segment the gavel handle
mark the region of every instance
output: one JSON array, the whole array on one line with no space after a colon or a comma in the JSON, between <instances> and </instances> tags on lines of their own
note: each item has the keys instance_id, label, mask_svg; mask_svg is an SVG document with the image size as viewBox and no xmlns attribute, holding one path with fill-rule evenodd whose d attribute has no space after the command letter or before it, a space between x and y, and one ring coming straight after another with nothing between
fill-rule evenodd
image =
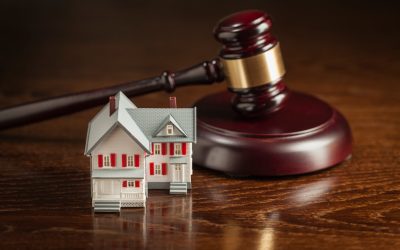
<instances>
[{"instance_id":1,"label":"gavel handle","mask_svg":"<svg viewBox=\"0 0 400 250\"><path fill-rule=\"evenodd\" d=\"M186 85L203 84L209 84L223 81L224 77L221 64L217 58L211 61L206 61L192 67L173 73L166 71L160 76L137 81L133 81L105 88L60 96L1 109L0 112L0 130L11 128L65 115L84 110L107 102L109 96L114 95L119 91L123 91L125 95L131 97L161 90L163 89L171 93L177 87Z\"/></svg>"}]
</instances>

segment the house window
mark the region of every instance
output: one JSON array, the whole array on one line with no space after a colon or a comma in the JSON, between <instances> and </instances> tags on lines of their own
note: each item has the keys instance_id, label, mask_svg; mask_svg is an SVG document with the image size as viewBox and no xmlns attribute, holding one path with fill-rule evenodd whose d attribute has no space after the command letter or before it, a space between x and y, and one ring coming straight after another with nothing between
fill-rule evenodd
<instances>
[{"instance_id":1,"label":"house window","mask_svg":"<svg viewBox=\"0 0 400 250\"><path fill-rule=\"evenodd\" d=\"M160 164L156 164L155 167L155 175L161 175L161 165Z\"/></svg>"},{"instance_id":2,"label":"house window","mask_svg":"<svg viewBox=\"0 0 400 250\"><path fill-rule=\"evenodd\" d=\"M110 155L104 155L103 158L103 166L106 167L111 167L110 160Z\"/></svg>"},{"instance_id":3,"label":"house window","mask_svg":"<svg viewBox=\"0 0 400 250\"><path fill-rule=\"evenodd\" d=\"M122 187L125 188L139 188L140 186L140 180L123 180L122 183Z\"/></svg>"},{"instance_id":4,"label":"house window","mask_svg":"<svg viewBox=\"0 0 400 250\"><path fill-rule=\"evenodd\" d=\"M173 126L171 125L167 125L166 129L167 131L167 135L173 135Z\"/></svg>"},{"instance_id":5,"label":"house window","mask_svg":"<svg viewBox=\"0 0 400 250\"><path fill-rule=\"evenodd\" d=\"M106 168L115 167L116 165L116 155L115 153L111 153L111 154L104 155L102 154L98 154L98 167L100 168L104 167Z\"/></svg>"},{"instance_id":6,"label":"house window","mask_svg":"<svg viewBox=\"0 0 400 250\"><path fill-rule=\"evenodd\" d=\"M127 184L128 187L131 188L135 187L135 181L131 180L129 180Z\"/></svg>"},{"instance_id":7,"label":"house window","mask_svg":"<svg viewBox=\"0 0 400 250\"><path fill-rule=\"evenodd\" d=\"M174 154L177 155L182 155L182 147L181 143L175 143L174 146Z\"/></svg>"},{"instance_id":8,"label":"house window","mask_svg":"<svg viewBox=\"0 0 400 250\"><path fill-rule=\"evenodd\" d=\"M154 146L154 154L156 155L160 155L161 153L161 144L159 143L155 143Z\"/></svg>"},{"instance_id":9,"label":"house window","mask_svg":"<svg viewBox=\"0 0 400 250\"><path fill-rule=\"evenodd\" d=\"M133 167L134 165L134 158L131 154L130 156L127 156L127 166L129 167Z\"/></svg>"}]
</instances>

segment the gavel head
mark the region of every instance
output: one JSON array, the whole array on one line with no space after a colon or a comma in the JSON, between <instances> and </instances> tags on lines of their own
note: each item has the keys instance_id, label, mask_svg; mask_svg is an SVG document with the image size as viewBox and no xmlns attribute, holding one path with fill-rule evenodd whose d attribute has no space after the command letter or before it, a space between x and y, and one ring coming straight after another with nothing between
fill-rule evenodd
<instances>
[{"instance_id":1,"label":"gavel head","mask_svg":"<svg viewBox=\"0 0 400 250\"><path fill-rule=\"evenodd\" d=\"M214 29L214 34L217 40L222 43L223 47L219 54L229 89L236 94L232 101L233 108L242 115L248 117L256 117L273 112L280 109L284 104L289 94L288 90L282 81L285 71L281 55L279 43L270 33L272 23L270 18L266 13L256 10L249 10L233 14L221 20Z\"/></svg>"}]
</instances>

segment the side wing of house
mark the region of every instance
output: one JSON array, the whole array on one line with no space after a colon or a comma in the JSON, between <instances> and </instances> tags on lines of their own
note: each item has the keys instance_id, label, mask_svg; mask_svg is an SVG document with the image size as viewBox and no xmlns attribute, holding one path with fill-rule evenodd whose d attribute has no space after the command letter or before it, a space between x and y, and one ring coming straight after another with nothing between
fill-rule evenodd
<instances>
[{"instance_id":1,"label":"side wing of house","mask_svg":"<svg viewBox=\"0 0 400 250\"><path fill-rule=\"evenodd\" d=\"M170 189L170 183L187 183L187 188L191 188L192 162L192 143L188 142L152 142L152 154L148 156L147 161L146 177L148 182L149 189Z\"/></svg>"},{"instance_id":2,"label":"side wing of house","mask_svg":"<svg viewBox=\"0 0 400 250\"><path fill-rule=\"evenodd\" d=\"M168 114L164 120L158 124L157 129L153 133L151 137L152 149L152 153L148 156L146 174L149 189L169 189L171 194L185 194L191 187L192 165L192 147L194 130L192 124L194 124L187 121L192 118L186 118L185 115L193 113L188 109L171 109L170 112L175 112L175 115ZM173 116L180 117L176 120ZM178 112L182 110L182 114Z\"/></svg>"}]
</instances>

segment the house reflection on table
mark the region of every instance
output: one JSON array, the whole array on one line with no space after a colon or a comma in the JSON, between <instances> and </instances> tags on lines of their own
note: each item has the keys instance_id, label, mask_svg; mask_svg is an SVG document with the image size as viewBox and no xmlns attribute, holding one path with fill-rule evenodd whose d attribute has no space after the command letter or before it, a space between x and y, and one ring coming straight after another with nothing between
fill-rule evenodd
<instances>
[{"instance_id":1,"label":"house reflection on table","mask_svg":"<svg viewBox=\"0 0 400 250\"><path fill-rule=\"evenodd\" d=\"M93 244L95 248L106 248L110 249L121 248L137 249L138 248L148 247L156 243L151 241L154 239L165 240L176 233L179 233L180 237L189 237L192 230L192 198L190 193L185 196L176 196L164 194L164 191L152 191L152 195L147 200L145 208L132 208L122 209L120 214L94 214L93 221Z\"/></svg>"},{"instance_id":2,"label":"house reflection on table","mask_svg":"<svg viewBox=\"0 0 400 250\"><path fill-rule=\"evenodd\" d=\"M174 196L166 194L165 191L153 191L146 204L146 208L122 209L120 214L95 214L93 220L93 244L95 248L119 249L123 248L134 249L148 248L157 250L161 245L163 249L184 248L189 245L193 247L207 247L225 249L264 249L269 250L279 247L281 231L282 218L289 218L295 214L297 209L302 210L306 207L317 205L326 200L337 181L336 176L335 177L316 178L309 182L299 184L296 189L284 190L277 200L278 192L268 200L260 201L262 205L265 201L269 206L258 205L254 207L249 207L246 213L236 212L228 213L224 208L220 211L212 209L219 204L231 204L238 201L229 196L229 192L211 192L216 190L208 190L203 193L196 193L195 211L192 210L192 194L190 193L186 196ZM289 209L281 210L283 204ZM253 223L248 223L251 219Z\"/></svg>"}]
</instances>

